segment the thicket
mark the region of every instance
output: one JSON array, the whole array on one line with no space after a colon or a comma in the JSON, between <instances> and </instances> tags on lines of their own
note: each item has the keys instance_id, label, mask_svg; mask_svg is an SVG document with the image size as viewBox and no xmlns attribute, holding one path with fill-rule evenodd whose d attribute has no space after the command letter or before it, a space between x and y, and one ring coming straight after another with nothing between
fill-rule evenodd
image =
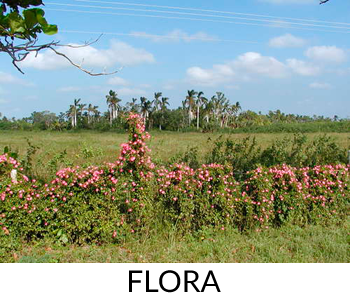
<instances>
[{"instance_id":1,"label":"thicket","mask_svg":"<svg viewBox=\"0 0 350 300\"><path fill-rule=\"evenodd\" d=\"M298 165L294 167L286 164L278 165L278 159L289 158L285 141L261 152L253 153L254 143L238 145L229 141L217 143L211 158L217 162L192 168L184 163L174 163L168 167L155 165L152 161L146 143L149 136L141 119L135 114L130 114L128 119L129 129L129 141L121 146L120 156L113 162L102 166L78 167L69 167L58 171L54 180L50 182L40 182L26 176L23 168L9 151L0 156L0 257L23 241L30 241L47 238L63 244L108 243L118 243L127 235L147 235L160 226L177 230L182 233L191 233L211 227L223 230L233 227L243 230L266 230L271 226L280 226L284 224L296 224L302 226L308 224L328 224L342 222L348 213L349 201L349 167L338 162L339 157L334 161L329 162L335 150L321 159L334 146L325 139L314 145L316 150L321 145L326 145L316 160L310 161L302 156L301 144L308 148L301 135L295 138L298 144L294 145L295 162L313 165L312 167ZM265 151L264 157L270 157L269 164L277 164L273 166L255 166L238 181L235 175L237 155L241 155L239 165L250 169L248 162ZM11 170L18 170L17 181L9 176Z\"/></svg>"}]
</instances>

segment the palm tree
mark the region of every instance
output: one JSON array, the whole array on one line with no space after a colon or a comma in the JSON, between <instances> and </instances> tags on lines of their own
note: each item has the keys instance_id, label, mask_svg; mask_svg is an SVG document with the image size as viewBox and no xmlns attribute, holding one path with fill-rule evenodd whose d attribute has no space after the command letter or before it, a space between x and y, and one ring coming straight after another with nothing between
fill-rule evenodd
<instances>
[{"instance_id":1,"label":"palm tree","mask_svg":"<svg viewBox=\"0 0 350 300\"><path fill-rule=\"evenodd\" d=\"M228 102L229 104L228 100L222 92L216 92L216 95L211 98L211 99L213 103L213 112L217 123L219 123L219 118L221 119L220 121L220 125L222 128L225 117L224 114L226 114L227 110Z\"/></svg>"},{"instance_id":2,"label":"palm tree","mask_svg":"<svg viewBox=\"0 0 350 300\"><path fill-rule=\"evenodd\" d=\"M99 120L100 115L100 111L98 110L98 106L93 106L93 110L92 111L93 115L93 119L94 121Z\"/></svg>"},{"instance_id":3,"label":"palm tree","mask_svg":"<svg viewBox=\"0 0 350 300\"><path fill-rule=\"evenodd\" d=\"M201 91L199 92L198 92L196 101L197 113L197 130L199 130L199 119L200 109L204 103L204 102L208 100L203 96L204 94L205 93Z\"/></svg>"},{"instance_id":4,"label":"palm tree","mask_svg":"<svg viewBox=\"0 0 350 300\"><path fill-rule=\"evenodd\" d=\"M83 111L86 110L86 104L79 104L78 107L78 115L80 118L83 114Z\"/></svg>"},{"instance_id":5,"label":"palm tree","mask_svg":"<svg viewBox=\"0 0 350 300\"><path fill-rule=\"evenodd\" d=\"M139 105L137 103L137 98L132 98L131 102L127 102L126 105L132 113L133 112L138 112L138 109Z\"/></svg>"},{"instance_id":6,"label":"palm tree","mask_svg":"<svg viewBox=\"0 0 350 300\"><path fill-rule=\"evenodd\" d=\"M239 102L236 102L236 103L232 105L230 111L232 115L233 121L233 126L236 127L236 122L238 111L241 110L241 106ZM261 113L262 112L259 112L259 116Z\"/></svg>"},{"instance_id":7,"label":"palm tree","mask_svg":"<svg viewBox=\"0 0 350 300\"><path fill-rule=\"evenodd\" d=\"M70 107L66 114L69 119L70 117L71 121L72 128L75 128L76 126L76 119L77 109L75 105L70 105Z\"/></svg>"},{"instance_id":8,"label":"palm tree","mask_svg":"<svg viewBox=\"0 0 350 300\"><path fill-rule=\"evenodd\" d=\"M74 111L73 109L74 113L74 126L72 127L76 127L77 125L77 115L79 110L78 109L79 102L81 101L80 97L79 99L74 99Z\"/></svg>"},{"instance_id":9,"label":"palm tree","mask_svg":"<svg viewBox=\"0 0 350 300\"><path fill-rule=\"evenodd\" d=\"M148 98L145 97L140 97L141 105L141 116L143 117L145 125L149 117L149 115L152 110L152 102L146 99Z\"/></svg>"},{"instance_id":10,"label":"palm tree","mask_svg":"<svg viewBox=\"0 0 350 300\"><path fill-rule=\"evenodd\" d=\"M162 97L160 104L161 116L161 122L159 124L159 130L162 130L161 124L163 123L164 119L164 112L166 111L167 107L169 104L168 100L170 99L167 97Z\"/></svg>"},{"instance_id":11,"label":"palm tree","mask_svg":"<svg viewBox=\"0 0 350 300\"><path fill-rule=\"evenodd\" d=\"M66 114L69 119L70 117L71 121L72 128L75 128L77 125L77 117L79 110L78 105L79 107L79 102L81 101L80 97L79 99L74 99L74 104L72 105L70 105L70 107Z\"/></svg>"},{"instance_id":12,"label":"palm tree","mask_svg":"<svg viewBox=\"0 0 350 300\"><path fill-rule=\"evenodd\" d=\"M168 103L169 98L167 97L162 97L161 102L161 110L164 111L166 110L168 105L169 105L169 101Z\"/></svg>"},{"instance_id":13,"label":"palm tree","mask_svg":"<svg viewBox=\"0 0 350 300\"><path fill-rule=\"evenodd\" d=\"M110 110L110 126L112 126L112 121L118 117L118 113L119 107L120 109L119 102L122 100L117 97L117 93L111 90L110 90L108 95L106 97L106 103L107 103Z\"/></svg>"},{"instance_id":14,"label":"palm tree","mask_svg":"<svg viewBox=\"0 0 350 300\"><path fill-rule=\"evenodd\" d=\"M94 106L91 104L89 104L89 105L86 110L87 110L88 124L92 123L91 122L92 118L91 114L95 113L94 112Z\"/></svg>"},{"instance_id":15,"label":"palm tree","mask_svg":"<svg viewBox=\"0 0 350 300\"><path fill-rule=\"evenodd\" d=\"M156 113L159 109L160 111L161 106L161 102L160 97L162 97L162 92L156 92L158 93L154 93L154 98L153 102Z\"/></svg>"},{"instance_id":16,"label":"palm tree","mask_svg":"<svg viewBox=\"0 0 350 300\"><path fill-rule=\"evenodd\" d=\"M227 127L229 117L230 113L231 107L228 100L227 100L222 103L221 116L221 122L220 126L223 127Z\"/></svg>"},{"instance_id":17,"label":"palm tree","mask_svg":"<svg viewBox=\"0 0 350 300\"><path fill-rule=\"evenodd\" d=\"M205 112L204 118L206 121L206 123L209 123L209 120L211 116L213 113L214 106L213 103L213 96L211 100L208 100L204 102L205 105L204 110L204 114Z\"/></svg>"},{"instance_id":18,"label":"palm tree","mask_svg":"<svg viewBox=\"0 0 350 300\"><path fill-rule=\"evenodd\" d=\"M191 124L191 122L193 118L193 114L192 110L195 103L195 97L198 93L193 90L188 90L188 95L186 97L186 102L188 106L189 120L189 127Z\"/></svg>"}]
</instances>

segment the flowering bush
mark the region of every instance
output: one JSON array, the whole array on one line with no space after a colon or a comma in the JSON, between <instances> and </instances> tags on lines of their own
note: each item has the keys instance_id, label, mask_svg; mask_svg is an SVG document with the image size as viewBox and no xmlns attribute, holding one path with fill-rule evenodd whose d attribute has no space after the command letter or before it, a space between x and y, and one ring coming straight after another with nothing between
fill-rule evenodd
<instances>
[{"instance_id":1,"label":"flowering bush","mask_svg":"<svg viewBox=\"0 0 350 300\"><path fill-rule=\"evenodd\" d=\"M254 223L258 222L260 227L267 227L270 225L281 225L288 222L289 223L304 225L308 223L323 223L333 220L340 220L345 217L350 198L348 185L349 181L349 168L343 165L329 166L317 166L313 168L295 168L285 165L269 168L257 168L256 170L249 172L250 177L245 182L245 187L250 198L250 208L253 218L249 222L250 226Z\"/></svg>"},{"instance_id":2,"label":"flowering bush","mask_svg":"<svg viewBox=\"0 0 350 300\"><path fill-rule=\"evenodd\" d=\"M158 196L157 199L162 205L164 218L169 222L173 224L177 224L179 229L186 231L198 230L206 226L215 226L223 229L227 226L238 225L237 221L240 219L240 204L236 203L241 199L241 188L239 183L235 181L232 171L227 167L219 165L203 165L202 168L194 170L187 166L182 164L175 164L170 169L162 168L157 171Z\"/></svg>"},{"instance_id":3,"label":"flowering bush","mask_svg":"<svg viewBox=\"0 0 350 300\"><path fill-rule=\"evenodd\" d=\"M300 168L283 165L271 167L259 167L247 173L245 181L236 181L232 165L209 164L195 170L182 163L176 163L169 167L157 167L152 163L146 143L149 136L140 117L134 113L128 117L129 127L129 141L121 146L121 154L115 162L98 166L66 168L57 172L55 179L47 183L41 183L21 175L17 183L12 182L7 173L12 169L22 170L17 161L6 155L0 156L0 229L0 248L4 247L5 240L22 239L30 240L46 237L51 237L63 243L90 243L117 242L126 235L144 231L149 232L158 223L168 226L175 226L182 232L192 232L208 226L213 226L224 230L229 227L236 227L242 230L254 228L258 230L287 223L298 224L339 222L346 216L349 203L349 166L339 164Z\"/></svg>"},{"instance_id":4,"label":"flowering bush","mask_svg":"<svg viewBox=\"0 0 350 300\"><path fill-rule=\"evenodd\" d=\"M9 153L4 153L6 154L0 155L0 178L4 177L9 176L10 171L13 169L17 169L24 170L21 168L19 168L20 165L18 161L12 157L7 154Z\"/></svg>"}]
</instances>

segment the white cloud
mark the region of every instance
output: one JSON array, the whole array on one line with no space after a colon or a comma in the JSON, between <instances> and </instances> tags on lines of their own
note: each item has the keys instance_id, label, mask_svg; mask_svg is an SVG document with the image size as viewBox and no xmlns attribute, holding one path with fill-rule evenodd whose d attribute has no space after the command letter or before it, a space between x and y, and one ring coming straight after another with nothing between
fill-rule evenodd
<instances>
[{"instance_id":1,"label":"white cloud","mask_svg":"<svg viewBox=\"0 0 350 300\"><path fill-rule=\"evenodd\" d=\"M56 50L63 53L73 61L78 64L82 64L83 68L114 68L117 66L129 66L146 63L154 63L155 61L154 56L150 53L143 49L137 49L126 43L115 40L111 40L110 47L107 49L99 49L89 46L77 48L65 47L60 47ZM36 56L35 53L32 53L19 65L24 68L26 67L44 70L49 70L65 68L71 66L67 60L57 55L53 51L48 50L41 52Z\"/></svg>"},{"instance_id":2,"label":"white cloud","mask_svg":"<svg viewBox=\"0 0 350 300\"><path fill-rule=\"evenodd\" d=\"M184 31L177 29L176 29L164 35L159 35L149 34L145 32L131 32L134 36L142 38L148 39L154 42L179 42L183 41L185 42L189 42L197 40L204 41L209 41L216 40L217 38L213 36L211 36L204 32L199 32L192 34L187 33Z\"/></svg>"},{"instance_id":3,"label":"white cloud","mask_svg":"<svg viewBox=\"0 0 350 300\"><path fill-rule=\"evenodd\" d=\"M201 85L211 86L215 86L218 84L226 82L233 80L235 74L232 67L229 65L214 65L212 69L205 69L198 67L192 67L187 69L187 77L192 84Z\"/></svg>"},{"instance_id":4,"label":"white cloud","mask_svg":"<svg viewBox=\"0 0 350 300\"><path fill-rule=\"evenodd\" d=\"M287 62L288 67L295 73L299 75L306 76L314 76L320 74L321 70L321 68L320 67L304 61L296 59L288 59Z\"/></svg>"},{"instance_id":5,"label":"white cloud","mask_svg":"<svg viewBox=\"0 0 350 300\"><path fill-rule=\"evenodd\" d=\"M148 93L144 90L136 88L129 88L125 87L117 90L118 95L123 96L143 96Z\"/></svg>"},{"instance_id":6,"label":"white cloud","mask_svg":"<svg viewBox=\"0 0 350 300\"><path fill-rule=\"evenodd\" d=\"M311 59L323 62L337 63L341 63L347 60L347 56L344 50L336 47L337 46L316 46L308 49L305 53L306 56Z\"/></svg>"},{"instance_id":7,"label":"white cloud","mask_svg":"<svg viewBox=\"0 0 350 300\"><path fill-rule=\"evenodd\" d=\"M186 81L196 85L211 86L217 86L224 83L226 87L237 88L237 83L244 81L249 81L256 77L261 77L279 79L287 78L293 74L296 74L302 76L316 76L321 74L323 70L323 66L312 61L311 62L300 60L293 58L287 59L284 63L271 56L264 56L259 53L253 52L248 52L238 56L235 60L222 64L213 65L211 68L203 68L198 66L194 66L187 69L186 74Z\"/></svg>"},{"instance_id":8,"label":"white cloud","mask_svg":"<svg viewBox=\"0 0 350 300\"><path fill-rule=\"evenodd\" d=\"M315 89L331 89L332 87L331 85L327 83L314 82L310 84L309 87Z\"/></svg>"},{"instance_id":9,"label":"white cloud","mask_svg":"<svg viewBox=\"0 0 350 300\"><path fill-rule=\"evenodd\" d=\"M248 52L240 56L239 56L237 60L232 63L235 69L241 70L249 74L256 74L268 77L275 78L282 78L287 76L288 71L285 65L273 57L263 56L259 53L253 52Z\"/></svg>"},{"instance_id":10,"label":"white cloud","mask_svg":"<svg viewBox=\"0 0 350 300\"><path fill-rule=\"evenodd\" d=\"M4 72L0 72L0 83L15 83L19 80L18 79L10 74Z\"/></svg>"},{"instance_id":11,"label":"white cloud","mask_svg":"<svg viewBox=\"0 0 350 300\"><path fill-rule=\"evenodd\" d=\"M274 4L317 4L320 2L317 0L259 0L259 2L264 2Z\"/></svg>"},{"instance_id":12,"label":"white cloud","mask_svg":"<svg viewBox=\"0 0 350 300\"><path fill-rule=\"evenodd\" d=\"M57 90L59 92L72 92L81 91L81 87L73 86L69 86L65 87L62 87Z\"/></svg>"},{"instance_id":13,"label":"white cloud","mask_svg":"<svg viewBox=\"0 0 350 300\"><path fill-rule=\"evenodd\" d=\"M0 104L4 104L9 103L9 101L5 99L1 98L0 99Z\"/></svg>"},{"instance_id":14,"label":"white cloud","mask_svg":"<svg viewBox=\"0 0 350 300\"><path fill-rule=\"evenodd\" d=\"M206 69L196 66L187 69L187 79L193 84L211 86L215 86L224 83L230 83L231 86L233 82L241 80L247 80L252 76L260 76L274 78L283 78L288 76L288 69L286 65L272 57L263 56L259 53L251 52L247 52L236 59L225 64L219 64L215 65L210 69Z\"/></svg>"},{"instance_id":15,"label":"white cloud","mask_svg":"<svg viewBox=\"0 0 350 300\"><path fill-rule=\"evenodd\" d=\"M28 82L12 75L8 73L2 72L0 70L0 83L11 84L17 84L25 86L34 86L34 84L30 82Z\"/></svg>"},{"instance_id":16,"label":"white cloud","mask_svg":"<svg viewBox=\"0 0 350 300\"><path fill-rule=\"evenodd\" d=\"M121 86L125 86L129 85L129 82L126 80L120 77L116 77L118 76L114 77L113 77L108 80L107 83L111 85Z\"/></svg>"},{"instance_id":17,"label":"white cloud","mask_svg":"<svg viewBox=\"0 0 350 300\"><path fill-rule=\"evenodd\" d=\"M287 34L277 37L270 39L269 44L270 47L279 48L294 48L303 47L306 43L306 41L304 39L296 37L288 33Z\"/></svg>"}]
</instances>

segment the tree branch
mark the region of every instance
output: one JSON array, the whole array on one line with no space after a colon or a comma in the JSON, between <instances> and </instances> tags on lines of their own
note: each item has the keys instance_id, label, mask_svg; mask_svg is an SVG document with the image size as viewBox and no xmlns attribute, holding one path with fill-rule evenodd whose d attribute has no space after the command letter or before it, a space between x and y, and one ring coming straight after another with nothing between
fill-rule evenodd
<instances>
[{"instance_id":1,"label":"tree branch","mask_svg":"<svg viewBox=\"0 0 350 300\"><path fill-rule=\"evenodd\" d=\"M86 42L82 45L74 45L66 44L68 45L60 44L58 40L57 42L53 41L47 44L37 45L36 44L38 40L36 39L31 39L27 42L23 44L15 45L12 37L8 38L8 36L4 36L4 42L0 41L0 52L4 52L8 54L12 59L12 63L20 73L24 74L24 73L17 63L23 61L30 53L35 52L37 57L39 52L45 49L50 49L58 55L66 59L70 64L84 72L92 76L97 76L112 75L120 71L122 68L112 72L106 72L94 73L93 70L88 70L82 67L82 64L78 64L74 62L67 56L65 54L58 51L54 48L58 47L81 48L89 46L99 41L102 36L102 33L97 39L90 42Z\"/></svg>"}]
</instances>

